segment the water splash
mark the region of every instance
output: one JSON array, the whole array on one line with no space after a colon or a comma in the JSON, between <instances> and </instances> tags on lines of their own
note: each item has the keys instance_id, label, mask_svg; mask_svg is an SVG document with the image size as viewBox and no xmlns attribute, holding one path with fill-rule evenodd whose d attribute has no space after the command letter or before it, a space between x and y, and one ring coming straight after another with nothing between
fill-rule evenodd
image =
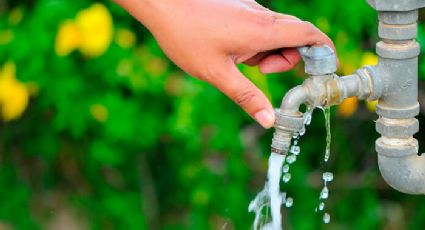
<instances>
[{"instance_id":1,"label":"water splash","mask_svg":"<svg viewBox=\"0 0 425 230\"><path fill-rule=\"evenodd\" d=\"M290 165L296 162L297 158L301 150L298 144L299 138L305 134L305 126L311 124L312 115L314 108L309 107L304 114L304 126L299 133L294 133L293 135L292 144L288 153L291 154L287 156L271 153L268 161L269 165L267 180L263 189L251 202L248 208L249 211L255 213L255 217L253 225L254 230L260 229L261 230L282 230L282 219L280 211L281 205L283 204L288 208L292 207L294 203L293 197L287 197L286 193L280 193L280 180L282 176L282 182L287 183L291 180ZM268 215L268 210L271 210L271 221ZM284 164L286 159L287 164ZM264 210L266 211L264 215Z\"/></svg>"},{"instance_id":2,"label":"water splash","mask_svg":"<svg viewBox=\"0 0 425 230\"><path fill-rule=\"evenodd\" d=\"M248 210L251 212L255 212L256 216L254 221L253 228L255 230L259 229L263 230L267 229L280 230L282 229L280 208L282 203L285 199L285 193L280 193L280 179L282 171L283 164L285 160L285 156L274 153L271 153L269 159L268 180L264 188L256 197L250 204ZM262 217L267 221L267 217L262 216L262 209L271 209L271 222L266 224L260 223Z\"/></svg>"},{"instance_id":3,"label":"water splash","mask_svg":"<svg viewBox=\"0 0 425 230\"><path fill-rule=\"evenodd\" d=\"M267 221L268 216L267 212L270 206L270 200L269 194L268 183L266 182L264 187L262 191L258 193L254 200L251 201L248 208L249 212L255 212L255 217L253 225L254 226L254 230L258 229L258 226L263 225L262 221ZM263 210L267 210L266 211L265 215L263 215Z\"/></svg>"}]
</instances>

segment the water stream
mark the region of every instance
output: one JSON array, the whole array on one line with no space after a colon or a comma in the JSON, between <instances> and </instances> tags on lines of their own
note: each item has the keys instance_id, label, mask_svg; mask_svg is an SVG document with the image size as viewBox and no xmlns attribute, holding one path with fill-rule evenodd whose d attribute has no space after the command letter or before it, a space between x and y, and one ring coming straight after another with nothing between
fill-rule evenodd
<instances>
[{"instance_id":1,"label":"water stream","mask_svg":"<svg viewBox=\"0 0 425 230\"><path fill-rule=\"evenodd\" d=\"M305 126L311 123L313 108L308 108L304 115L304 126L299 133L294 134L288 156L271 153L268 163L269 165L267 177L267 181L262 191L258 193L254 200L252 200L248 208L248 212L255 212L255 217L253 227L254 230L260 229L261 230L282 230L282 219L280 210L283 203L288 208L292 207L294 201L292 197L287 197L286 193L280 191L280 184L281 178L284 183L288 183L291 178L290 169L290 165L296 162L297 157L301 151L298 145L298 140L305 132ZM271 210L271 219L268 215L268 210Z\"/></svg>"},{"instance_id":2,"label":"water stream","mask_svg":"<svg viewBox=\"0 0 425 230\"><path fill-rule=\"evenodd\" d=\"M255 217L253 225L254 230L282 230L282 218L280 210L283 203L288 209L293 206L294 202L293 198L288 196L286 192L280 192L280 183L281 179L285 184L291 180L290 165L295 163L301 151L300 147L298 145L299 138L305 134L305 127L311 123L312 115L314 108L308 108L304 115L304 126L299 133L295 133L292 139L292 145L291 145L287 156L271 153L268 163L269 165L267 179L263 189L255 198L249 205L248 210L255 213ZM320 194L319 202L321 202L316 209L316 212L325 210L325 206L324 200L328 199L329 195L327 184L333 180L333 174L330 172L324 172L322 178L324 182L324 186ZM330 126L330 108L323 109L325 117L326 135L326 147L324 159L325 164L329 160L330 156L331 133ZM330 223L330 214L325 212L323 215L323 223ZM269 209L271 215L269 217Z\"/></svg>"},{"instance_id":3,"label":"water stream","mask_svg":"<svg viewBox=\"0 0 425 230\"><path fill-rule=\"evenodd\" d=\"M319 197L319 204L315 211L318 212L324 212L323 217L322 219L325 224L329 223L331 217L329 213L325 212L325 200L329 199L329 194L328 183L332 181L333 179L333 173L331 172L325 172L322 174L323 184L324 184ZM330 156L331 135L330 120L330 108L324 108L326 109L322 109L324 113L326 130L326 148L324 157L324 161L325 165L329 160Z\"/></svg>"},{"instance_id":4,"label":"water stream","mask_svg":"<svg viewBox=\"0 0 425 230\"><path fill-rule=\"evenodd\" d=\"M328 161L330 157L330 152L331 136L330 119L330 108L327 108L323 109L322 107L322 109L324 113L325 120L326 132L326 147L324 159L325 162L329 162Z\"/></svg>"}]
</instances>

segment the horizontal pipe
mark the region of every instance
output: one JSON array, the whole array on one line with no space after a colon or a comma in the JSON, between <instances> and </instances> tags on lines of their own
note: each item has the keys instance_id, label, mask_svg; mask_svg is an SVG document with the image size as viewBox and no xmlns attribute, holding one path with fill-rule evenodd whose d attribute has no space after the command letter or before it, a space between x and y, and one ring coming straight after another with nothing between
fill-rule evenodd
<instances>
[{"instance_id":1,"label":"horizontal pipe","mask_svg":"<svg viewBox=\"0 0 425 230\"><path fill-rule=\"evenodd\" d=\"M354 74L352 75L350 75L342 77L340 79L343 89L343 93L342 93L344 98L354 97L355 96L359 96L359 90L360 86L359 81L360 81L358 75Z\"/></svg>"}]
</instances>

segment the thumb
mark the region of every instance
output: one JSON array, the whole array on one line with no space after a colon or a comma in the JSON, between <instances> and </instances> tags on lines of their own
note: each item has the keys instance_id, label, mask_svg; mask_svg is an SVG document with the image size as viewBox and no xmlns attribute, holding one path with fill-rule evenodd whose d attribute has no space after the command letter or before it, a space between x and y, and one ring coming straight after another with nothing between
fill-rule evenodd
<instances>
[{"instance_id":1,"label":"thumb","mask_svg":"<svg viewBox=\"0 0 425 230\"><path fill-rule=\"evenodd\" d=\"M265 128L270 128L274 125L275 117L274 110L271 104L265 95L250 81L239 71L234 63L230 61L224 65L221 65L221 70L216 72L220 76L215 76L207 81L229 97L243 109L260 124Z\"/></svg>"}]
</instances>

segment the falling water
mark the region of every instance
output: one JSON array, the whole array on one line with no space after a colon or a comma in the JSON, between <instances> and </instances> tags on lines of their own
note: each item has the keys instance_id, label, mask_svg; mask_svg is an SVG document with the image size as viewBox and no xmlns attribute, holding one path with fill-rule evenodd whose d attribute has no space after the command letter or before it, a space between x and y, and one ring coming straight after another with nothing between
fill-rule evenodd
<instances>
[{"instance_id":1,"label":"falling water","mask_svg":"<svg viewBox=\"0 0 425 230\"><path fill-rule=\"evenodd\" d=\"M280 179L282 167L286 156L273 153L270 155L269 162L268 178L269 186L269 193L271 205L271 209L272 225L274 230L281 229L281 216L280 209L282 201L282 197L280 191Z\"/></svg>"},{"instance_id":2,"label":"falling water","mask_svg":"<svg viewBox=\"0 0 425 230\"><path fill-rule=\"evenodd\" d=\"M324 185L320 193L319 200L319 205L317 209L316 207L316 212L321 211L319 212L324 211L325 207L325 203L324 202L329 196L329 190L327 186L329 182L333 181L333 174L330 172L324 172L322 175L322 180L323 178ZM331 109L327 108L326 109L322 109L324 113L326 130L326 148L325 153L324 160L325 164L329 160L330 156L331 132L330 125L330 110ZM330 221L330 214L325 212L323 215L323 222L327 225Z\"/></svg>"},{"instance_id":3,"label":"falling water","mask_svg":"<svg viewBox=\"0 0 425 230\"><path fill-rule=\"evenodd\" d=\"M326 148L325 152L324 161L326 162L328 161L330 157L330 153L331 137L330 119L330 108L325 108L324 110L323 108L325 118L326 134Z\"/></svg>"},{"instance_id":4,"label":"falling water","mask_svg":"<svg viewBox=\"0 0 425 230\"><path fill-rule=\"evenodd\" d=\"M268 163L269 163L268 173L267 177L268 179L262 191L258 193L254 200L252 200L248 208L249 212L255 212L255 217L253 227L254 230L260 229L261 230L282 230L282 219L280 211L282 203L288 208L293 207L294 201L292 197L287 197L286 193L280 193L280 178L285 183L289 182L291 178L291 174L289 172L291 164L295 163L301 150L298 144L299 137L305 134L305 126L311 123L313 108L308 108L304 115L304 126L299 133L294 134L288 156L271 153ZM271 212L271 221L268 219L267 212L270 208ZM263 210L266 210L265 215ZM287 165L285 164L285 157Z\"/></svg>"},{"instance_id":5,"label":"falling water","mask_svg":"<svg viewBox=\"0 0 425 230\"><path fill-rule=\"evenodd\" d=\"M280 186L279 186L282 169L283 164L285 160L285 155L280 155L272 152L269 158L268 180L265 185L263 189L250 204L248 210L251 212L255 212L256 216L254 222L253 230L259 229L259 226L261 230L269 229L278 230L282 229L280 209L282 202L286 202L286 198L284 193L280 193ZM265 208L271 210L271 222L267 223L267 216L265 217L262 216L262 210ZM261 219L265 219L264 221Z\"/></svg>"}]
</instances>

